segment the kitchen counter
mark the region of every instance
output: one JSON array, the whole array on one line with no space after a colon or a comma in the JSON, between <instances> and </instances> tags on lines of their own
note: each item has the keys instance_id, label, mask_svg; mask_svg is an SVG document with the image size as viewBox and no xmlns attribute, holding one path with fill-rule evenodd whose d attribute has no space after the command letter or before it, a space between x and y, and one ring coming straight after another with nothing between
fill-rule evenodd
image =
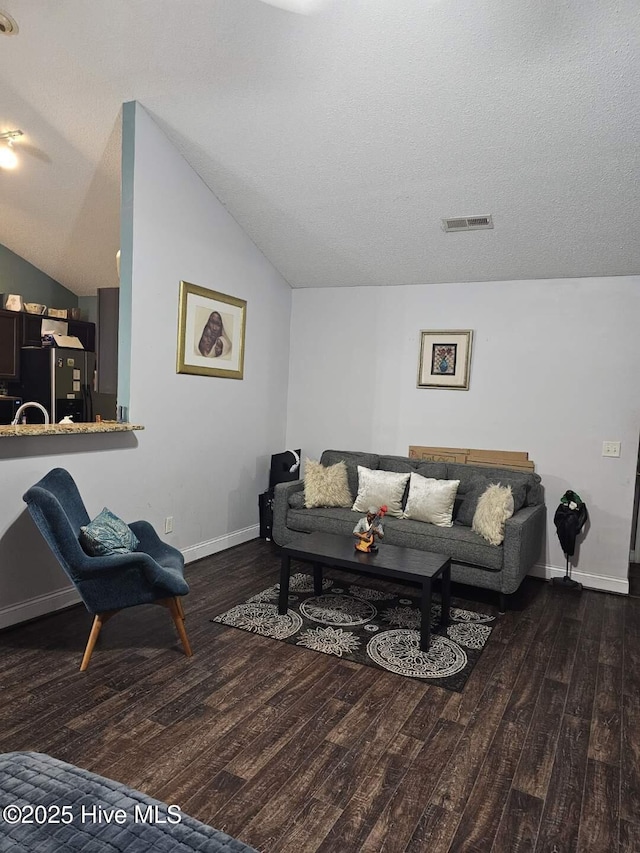
<instances>
[{"instance_id":1,"label":"kitchen counter","mask_svg":"<svg viewBox=\"0 0 640 853\"><path fill-rule=\"evenodd\" d=\"M126 432L137 430L143 430L144 426L135 424L104 420L98 423L48 424L34 424L0 425L0 438L7 437L22 437L56 435L69 435Z\"/></svg>"}]
</instances>

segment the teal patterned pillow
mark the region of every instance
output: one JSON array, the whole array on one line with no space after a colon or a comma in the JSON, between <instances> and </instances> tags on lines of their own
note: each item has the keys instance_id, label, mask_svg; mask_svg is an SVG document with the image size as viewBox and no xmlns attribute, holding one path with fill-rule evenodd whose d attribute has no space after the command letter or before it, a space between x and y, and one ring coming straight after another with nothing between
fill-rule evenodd
<instances>
[{"instance_id":1,"label":"teal patterned pillow","mask_svg":"<svg viewBox=\"0 0 640 853\"><path fill-rule=\"evenodd\" d=\"M133 532L123 520L118 517L105 507L100 514L87 525L80 528L79 541L85 552L91 556L102 556L120 553L127 553L133 551L137 548L139 541Z\"/></svg>"}]
</instances>

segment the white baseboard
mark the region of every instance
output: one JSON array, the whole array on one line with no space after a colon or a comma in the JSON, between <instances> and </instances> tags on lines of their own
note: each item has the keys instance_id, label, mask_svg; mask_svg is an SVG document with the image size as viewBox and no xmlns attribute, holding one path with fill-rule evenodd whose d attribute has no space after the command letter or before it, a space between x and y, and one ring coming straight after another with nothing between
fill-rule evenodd
<instances>
[{"instance_id":1,"label":"white baseboard","mask_svg":"<svg viewBox=\"0 0 640 853\"><path fill-rule=\"evenodd\" d=\"M580 583L586 588L602 591L606 591L621 594L628 594L629 590L629 585L628 578L614 578L581 572L574 570L571 573L572 579ZM548 580L557 577L563 577L566 573L566 569L557 567L537 564L528 573L533 576L544 578Z\"/></svg>"},{"instance_id":2,"label":"white baseboard","mask_svg":"<svg viewBox=\"0 0 640 853\"><path fill-rule=\"evenodd\" d=\"M81 598L74 587L69 587L64 589L38 596L0 609L0 629L4 628L55 612L80 602ZM186 563L191 562L254 539L259 537L259 525L256 525L192 546L182 550Z\"/></svg>"},{"instance_id":3,"label":"white baseboard","mask_svg":"<svg viewBox=\"0 0 640 853\"><path fill-rule=\"evenodd\" d=\"M0 609L0 629L45 615L78 603L82 600L74 587L69 587L64 589L43 595L12 605Z\"/></svg>"},{"instance_id":4,"label":"white baseboard","mask_svg":"<svg viewBox=\"0 0 640 853\"><path fill-rule=\"evenodd\" d=\"M79 603L81 598L73 586L15 604L0 609L0 629L33 619ZM254 525L181 550L187 563L191 562L257 538L259 534L259 525ZM628 578L620 579L580 572L573 570L571 576L586 588L627 595L629 591ZM530 570L529 575L548 579L565 576L565 568L537 564Z\"/></svg>"},{"instance_id":5,"label":"white baseboard","mask_svg":"<svg viewBox=\"0 0 640 853\"><path fill-rule=\"evenodd\" d=\"M196 545L190 546L182 550L183 555L186 563L192 562L259 537L259 525L254 525L216 538Z\"/></svg>"}]
</instances>

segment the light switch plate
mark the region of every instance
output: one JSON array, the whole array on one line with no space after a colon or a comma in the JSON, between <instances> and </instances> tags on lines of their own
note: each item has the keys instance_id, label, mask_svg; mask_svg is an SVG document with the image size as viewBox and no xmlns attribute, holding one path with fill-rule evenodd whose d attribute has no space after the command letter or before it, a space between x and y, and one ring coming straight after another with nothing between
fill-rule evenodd
<instances>
[{"instance_id":1,"label":"light switch plate","mask_svg":"<svg viewBox=\"0 0 640 853\"><path fill-rule=\"evenodd\" d=\"M620 457L621 449L621 442L617 441L604 441L603 444L602 455L606 457Z\"/></svg>"}]
</instances>

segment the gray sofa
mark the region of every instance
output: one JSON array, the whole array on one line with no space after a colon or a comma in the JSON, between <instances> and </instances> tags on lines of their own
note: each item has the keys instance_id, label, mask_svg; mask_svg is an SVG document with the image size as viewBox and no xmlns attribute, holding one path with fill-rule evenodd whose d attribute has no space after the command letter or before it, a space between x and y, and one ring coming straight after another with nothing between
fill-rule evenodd
<instances>
[{"instance_id":1,"label":"gray sofa","mask_svg":"<svg viewBox=\"0 0 640 853\"><path fill-rule=\"evenodd\" d=\"M452 527L440 527L429 523L400 518L384 518L385 543L445 554L452 558L452 581L493 590L500 594L500 610L505 611L508 595L515 592L540 555L546 526L546 509L539 475L510 469L444 462L426 462L412 458L347 451L324 450L320 462L327 467L343 460L346 464L350 491L355 500L358 488L357 466L402 473L413 471L425 477L460 480ZM273 506L273 539L276 545L284 546L300 535L316 531L351 535L356 521L363 514L347 508L306 508L304 504L304 484L302 480L276 485ZM456 522L456 514L468 490L472 488L479 476L518 489L524 497L524 505L506 522L504 543L493 546L469 527Z\"/></svg>"}]
</instances>

